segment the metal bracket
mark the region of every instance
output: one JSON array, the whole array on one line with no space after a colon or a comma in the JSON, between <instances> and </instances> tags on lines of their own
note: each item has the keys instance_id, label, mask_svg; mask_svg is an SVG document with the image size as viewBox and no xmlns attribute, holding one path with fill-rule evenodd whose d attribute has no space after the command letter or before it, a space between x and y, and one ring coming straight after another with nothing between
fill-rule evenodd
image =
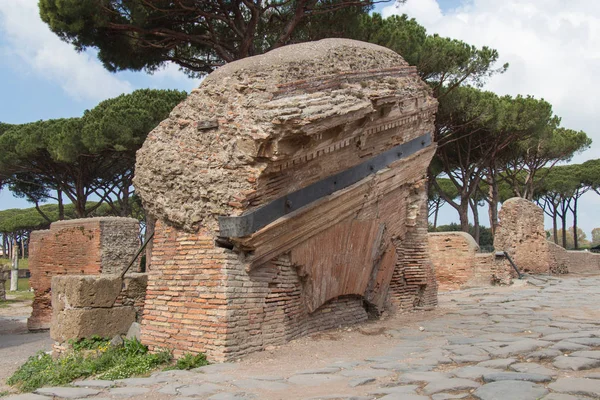
<instances>
[{"instance_id":1,"label":"metal bracket","mask_svg":"<svg viewBox=\"0 0 600 400\"><path fill-rule=\"evenodd\" d=\"M394 147L362 163L277 199L256 209L242 215L233 217L225 216L219 216L219 228L221 237L242 237L250 235L276 220L313 202L351 185L385 168L393 162L411 155L432 144L431 134L427 133L419 137Z\"/></svg>"}]
</instances>

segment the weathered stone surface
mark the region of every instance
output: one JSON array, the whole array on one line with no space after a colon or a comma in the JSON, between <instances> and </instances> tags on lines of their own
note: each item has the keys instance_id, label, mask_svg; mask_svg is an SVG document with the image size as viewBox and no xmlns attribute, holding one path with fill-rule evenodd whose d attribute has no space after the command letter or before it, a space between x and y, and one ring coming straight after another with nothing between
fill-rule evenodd
<instances>
[{"instance_id":1,"label":"weathered stone surface","mask_svg":"<svg viewBox=\"0 0 600 400\"><path fill-rule=\"evenodd\" d=\"M105 380L84 380L82 381L77 381L72 383L72 385L80 387L97 388L107 388L111 387L115 385L115 381Z\"/></svg>"},{"instance_id":2,"label":"weathered stone surface","mask_svg":"<svg viewBox=\"0 0 600 400\"><path fill-rule=\"evenodd\" d=\"M595 398L600 398L600 380L581 378L561 378L547 386L554 391L576 395L589 396Z\"/></svg>"},{"instance_id":3,"label":"weathered stone surface","mask_svg":"<svg viewBox=\"0 0 600 400\"><path fill-rule=\"evenodd\" d=\"M115 388L109 389L110 395L114 397L122 397L127 398L135 396L142 395L148 393L151 389L140 387L124 387L120 388Z\"/></svg>"},{"instance_id":4,"label":"weathered stone surface","mask_svg":"<svg viewBox=\"0 0 600 400\"><path fill-rule=\"evenodd\" d=\"M52 277L52 298L53 310L58 311L63 311L64 309L90 307L110 308L114 305L115 301L121 290L122 285L122 281L118 275L103 275L99 276L81 275L65 275Z\"/></svg>"},{"instance_id":5,"label":"weathered stone surface","mask_svg":"<svg viewBox=\"0 0 600 400\"><path fill-rule=\"evenodd\" d=\"M494 237L494 247L496 251L507 251L522 272L539 273L548 273L553 266L554 261L547 242L544 227L544 214L542 209L532 202L519 197L509 199L503 203L499 213L500 222Z\"/></svg>"},{"instance_id":6,"label":"weathered stone surface","mask_svg":"<svg viewBox=\"0 0 600 400\"><path fill-rule=\"evenodd\" d=\"M137 322L133 322L129 328L127 332L126 337L128 339L134 339L140 340L141 335L140 328L140 324Z\"/></svg>"},{"instance_id":7,"label":"weathered stone surface","mask_svg":"<svg viewBox=\"0 0 600 400\"><path fill-rule=\"evenodd\" d=\"M217 385L209 383L205 383L198 385L189 385L181 387L177 389L180 394L184 396L197 397L204 397L217 392L224 389L222 386Z\"/></svg>"},{"instance_id":8,"label":"weathered stone surface","mask_svg":"<svg viewBox=\"0 0 600 400\"><path fill-rule=\"evenodd\" d=\"M509 399L530 400L537 400L547 394L548 390L542 386L530 382L520 381L503 381L499 382L494 382L486 384L477 389L474 393L475 398L482 400L505 400Z\"/></svg>"},{"instance_id":9,"label":"weathered stone surface","mask_svg":"<svg viewBox=\"0 0 600 400\"><path fill-rule=\"evenodd\" d=\"M5 397L3 397L3 400L50 400L54 397L50 397L36 394L32 393L26 393L22 394L12 395Z\"/></svg>"},{"instance_id":10,"label":"weathered stone surface","mask_svg":"<svg viewBox=\"0 0 600 400\"><path fill-rule=\"evenodd\" d=\"M552 380L551 376L539 374L530 373L510 372L494 372L496 373L487 374L483 375L483 381L487 383L488 382L492 382L509 380L516 381L543 382L548 382Z\"/></svg>"},{"instance_id":11,"label":"weathered stone surface","mask_svg":"<svg viewBox=\"0 0 600 400\"><path fill-rule=\"evenodd\" d=\"M70 339L90 337L97 335L103 337L111 337L116 334L126 334L128 329L135 320L136 316L135 308L130 307L124 307L85 309L81 308L75 309L68 309L58 312L53 315L51 329L51 337L60 342L64 342Z\"/></svg>"},{"instance_id":12,"label":"weathered stone surface","mask_svg":"<svg viewBox=\"0 0 600 400\"><path fill-rule=\"evenodd\" d=\"M575 370L573 371L592 369L600 366L600 359L593 359L582 357L560 356L555 358L553 365L557 368L562 369Z\"/></svg>"},{"instance_id":13,"label":"weathered stone surface","mask_svg":"<svg viewBox=\"0 0 600 400\"><path fill-rule=\"evenodd\" d=\"M51 387L49 388L42 388L35 390L35 393L43 395L60 397L61 398L74 399L87 397L99 394L102 391L88 388L80 388L58 387Z\"/></svg>"},{"instance_id":14,"label":"weathered stone surface","mask_svg":"<svg viewBox=\"0 0 600 400\"><path fill-rule=\"evenodd\" d=\"M471 380L460 378L450 378L448 379L442 379L434 381L429 382L424 388L424 392L431 395L432 394L445 391L450 391L467 390L477 388L481 385L479 383Z\"/></svg>"}]
</instances>

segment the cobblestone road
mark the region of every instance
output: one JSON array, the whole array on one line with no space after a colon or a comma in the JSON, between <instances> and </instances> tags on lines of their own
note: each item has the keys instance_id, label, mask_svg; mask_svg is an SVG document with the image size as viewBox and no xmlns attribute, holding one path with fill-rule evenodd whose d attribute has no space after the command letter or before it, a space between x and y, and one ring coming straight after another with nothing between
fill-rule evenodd
<instances>
[{"instance_id":1,"label":"cobblestone road","mask_svg":"<svg viewBox=\"0 0 600 400\"><path fill-rule=\"evenodd\" d=\"M600 277L558 278L536 277L517 287L474 289L440 295L440 310L407 317L400 316L361 327L340 330L297 341L285 346L255 355L235 363L217 364L190 371L157 372L150 377L111 381L84 381L71 388L46 388L38 390L37 395L10 396L6 399L90 398L183 399L371 399L432 400L455 399L516 400L542 399L558 400L600 398Z\"/></svg>"}]
</instances>

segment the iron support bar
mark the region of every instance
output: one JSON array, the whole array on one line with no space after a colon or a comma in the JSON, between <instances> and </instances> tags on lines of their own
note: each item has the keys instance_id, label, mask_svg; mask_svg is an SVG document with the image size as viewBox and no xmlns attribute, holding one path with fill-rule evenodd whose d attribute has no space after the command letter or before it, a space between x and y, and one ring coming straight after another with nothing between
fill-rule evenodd
<instances>
[{"instance_id":1,"label":"iron support bar","mask_svg":"<svg viewBox=\"0 0 600 400\"><path fill-rule=\"evenodd\" d=\"M127 267L124 269L120 275L121 279L122 279L134 263L135 261L140 255L147 245L152 239L154 235L153 231L150 235L139 249L133 258L129 263Z\"/></svg>"},{"instance_id":2,"label":"iron support bar","mask_svg":"<svg viewBox=\"0 0 600 400\"><path fill-rule=\"evenodd\" d=\"M221 237L242 237L250 235L276 220L313 202L356 183L365 178L387 167L393 162L409 156L429 146L432 142L431 134L427 133L410 141L399 145L355 166L274 200L267 204L239 216L219 216L219 228Z\"/></svg>"},{"instance_id":3,"label":"iron support bar","mask_svg":"<svg viewBox=\"0 0 600 400\"><path fill-rule=\"evenodd\" d=\"M523 275L520 272L518 268L512 259L506 251L500 251L502 252L497 252L495 253L496 257L506 257L511 265L517 273L518 275L518 279L522 279Z\"/></svg>"}]
</instances>

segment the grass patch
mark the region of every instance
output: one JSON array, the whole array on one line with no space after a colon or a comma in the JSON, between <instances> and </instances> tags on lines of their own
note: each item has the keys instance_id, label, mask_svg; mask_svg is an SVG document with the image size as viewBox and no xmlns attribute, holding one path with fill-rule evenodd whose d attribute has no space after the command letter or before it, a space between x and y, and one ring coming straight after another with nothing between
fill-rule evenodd
<instances>
[{"instance_id":1,"label":"grass patch","mask_svg":"<svg viewBox=\"0 0 600 400\"><path fill-rule=\"evenodd\" d=\"M189 369L208 364L204 355L186 355L174 365L169 365L172 359L171 352L163 351L156 353L149 353L147 347L143 345L136 339L129 340L125 338L123 346L116 347L110 346L110 340L95 336L90 339L84 339L71 343L73 350L57 359L53 359L50 355L41 352L31 357L7 380L8 384L14 386L22 392L29 392L44 386L58 386L68 384L76 379L94 376L99 379L113 380L127 378L133 376L146 375L150 372L162 366L166 369Z\"/></svg>"},{"instance_id":2,"label":"grass patch","mask_svg":"<svg viewBox=\"0 0 600 400\"><path fill-rule=\"evenodd\" d=\"M29 278L20 278L18 281L18 292L15 292L9 291L10 287L10 277L5 283L5 288L7 293L15 295L19 295L20 292L24 292L29 293L30 289L29 280ZM32 294L25 295L25 299L32 299L33 297L33 292L30 293Z\"/></svg>"},{"instance_id":3,"label":"grass patch","mask_svg":"<svg viewBox=\"0 0 600 400\"><path fill-rule=\"evenodd\" d=\"M27 269L29 268L28 263L28 258L24 258L24 259L19 258L18 263L18 268L21 269ZM4 264L10 266L12 262L10 258L2 257L4 258L0 258L0 265Z\"/></svg>"},{"instance_id":4,"label":"grass patch","mask_svg":"<svg viewBox=\"0 0 600 400\"><path fill-rule=\"evenodd\" d=\"M201 353L196 355L190 354L186 354L181 358L176 361L175 365L165 368L165 370L172 370L176 369L181 370L188 370L199 367L204 366L210 364L206 359L205 354Z\"/></svg>"}]
</instances>

